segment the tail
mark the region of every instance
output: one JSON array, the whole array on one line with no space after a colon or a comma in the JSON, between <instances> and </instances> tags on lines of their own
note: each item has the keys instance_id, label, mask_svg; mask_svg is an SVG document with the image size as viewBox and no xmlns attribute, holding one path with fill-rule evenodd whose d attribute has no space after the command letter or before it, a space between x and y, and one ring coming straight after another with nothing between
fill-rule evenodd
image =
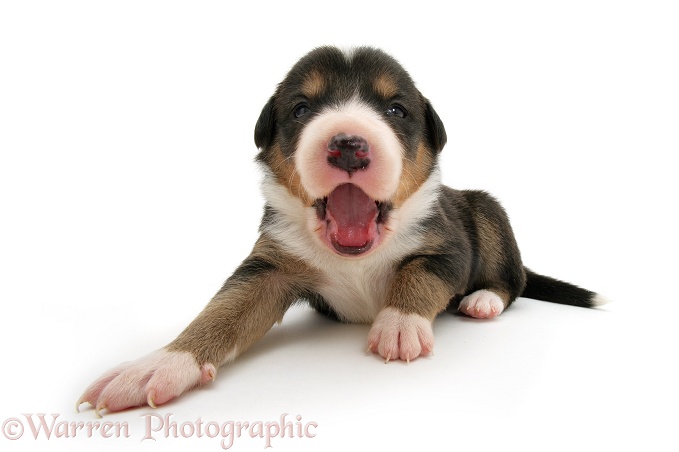
<instances>
[{"instance_id":1,"label":"tail","mask_svg":"<svg viewBox=\"0 0 679 452\"><path fill-rule=\"evenodd\" d=\"M584 307L592 307L601 305L607 303L607 299L596 293L557 279L537 274L526 268L526 286L521 296L528 298L568 305Z\"/></svg>"}]
</instances>

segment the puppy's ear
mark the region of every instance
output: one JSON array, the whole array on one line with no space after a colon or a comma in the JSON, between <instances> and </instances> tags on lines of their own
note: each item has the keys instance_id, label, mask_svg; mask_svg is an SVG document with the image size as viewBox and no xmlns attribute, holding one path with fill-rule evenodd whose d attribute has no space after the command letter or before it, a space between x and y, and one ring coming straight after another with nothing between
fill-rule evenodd
<instances>
[{"instance_id":1,"label":"puppy's ear","mask_svg":"<svg viewBox=\"0 0 679 452\"><path fill-rule=\"evenodd\" d=\"M272 142L276 132L275 110L274 106L275 96L274 94L269 100L262 110L262 111L256 124L254 134L255 145L261 150L267 148Z\"/></svg>"},{"instance_id":2,"label":"puppy's ear","mask_svg":"<svg viewBox=\"0 0 679 452\"><path fill-rule=\"evenodd\" d=\"M425 110L426 136L431 149L438 153L442 150L447 141L447 137L444 125L440 118L428 100L424 97Z\"/></svg>"}]
</instances>

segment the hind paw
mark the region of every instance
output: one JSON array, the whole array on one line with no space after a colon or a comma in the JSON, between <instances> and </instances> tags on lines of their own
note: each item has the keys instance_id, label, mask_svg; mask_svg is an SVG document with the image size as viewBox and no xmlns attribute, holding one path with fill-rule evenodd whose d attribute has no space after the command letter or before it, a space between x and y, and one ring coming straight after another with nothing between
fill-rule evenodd
<instances>
[{"instance_id":1,"label":"hind paw","mask_svg":"<svg viewBox=\"0 0 679 452\"><path fill-rule=\"evenodd\" d=\"M475 318L484 319L494 318L504 311L505 305L502 299L495 292L488 290L479 290L463 298L459 306L459 311Z\"/></svg>"}]
</instances>

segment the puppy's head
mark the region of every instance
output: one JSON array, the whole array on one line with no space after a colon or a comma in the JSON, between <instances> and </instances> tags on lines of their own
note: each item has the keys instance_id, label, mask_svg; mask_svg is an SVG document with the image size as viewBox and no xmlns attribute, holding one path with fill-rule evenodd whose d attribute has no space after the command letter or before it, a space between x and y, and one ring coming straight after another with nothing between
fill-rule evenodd
<instances>
[{"instance_id":1,"label":"puppy's head","mask_svg":"<svg viewBox=\"0 0 679 452\"><path fill-rule=\"evenodd\" d=\"M311 233L331 252L347 257L358 257L370 254L393 235L395 226L391 220L392 209L399 209L428 178L435 167L437 155L446 143L445 128L429 102L417 89L407 72L390 56L374 48L359 48L347 53L333 47L322 47L310 52L292 68L263 109L255 129L255 142L260 150L258 160L268 166L270 175L314 215L307 225Z\"/></svg>"}]
</instances>

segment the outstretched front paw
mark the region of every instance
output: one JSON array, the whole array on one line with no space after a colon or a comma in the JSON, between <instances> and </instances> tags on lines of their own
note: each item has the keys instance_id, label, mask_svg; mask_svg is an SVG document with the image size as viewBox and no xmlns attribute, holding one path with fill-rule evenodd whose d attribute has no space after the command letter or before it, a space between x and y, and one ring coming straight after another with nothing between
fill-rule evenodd
<instances>
[{"instance_id":1,"label":"outstretched front paw","mask_svg":"<svg viewBox=\"0 0 679 452\"><path fill-rule=\"evenodd\" d=\"M101 410L118 411L147 404L152 407L163 404L196 386L214 380L216 373L216 367L210 363L199 366L192 354L185 352L172 352L161 349L133 362L124 363L104 374L88 387L76 404L76 408L86 402L93 406L98 417Z\"/></svg>"},{"instance_id":2,"label":"outstretched front paw","mask_svg":"<svg viewBox=\"0 0 679 452\"><path fill-rule=\"evenodd\" d=\"M385 358L385 362L395 359L400 359L407 362L418 357L430 354L433 348L434 340L430 321L423 317L416 314L405 314L394 308L384 308L377 316L369 333L368 342L369 351L375 352Z\"/></svg>"}]
</instances>

